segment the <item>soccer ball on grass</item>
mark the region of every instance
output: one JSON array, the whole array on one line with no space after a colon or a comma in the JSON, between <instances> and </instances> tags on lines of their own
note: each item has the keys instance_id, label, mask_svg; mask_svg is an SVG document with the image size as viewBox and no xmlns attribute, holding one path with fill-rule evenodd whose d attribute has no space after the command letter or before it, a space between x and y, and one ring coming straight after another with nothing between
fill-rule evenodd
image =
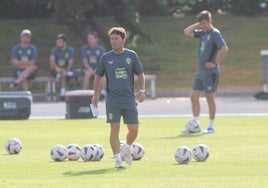
<instances>
[{"instance_id":1,"label":"soccer ball on grass","mask_svg":"<svg viewBox=\"0 0 268 188\"><path fill-rule=\"evenodd\" d=\"M192 150L192 153L193 157L195 160L200 162L205 161L208 159L210 152L209 147L204 144L200 144L196 145Z\"/></svg>"},{"instance_id":2,"label":"soccer ball on grass","mask_svg":"<svg viewBox=\"0 0 268 188\"><path fill-rule=\"evenodd\" d=\"M77 144L73 144L75 143L71 144L66 147L67 151L67 156L68 160L72 161L76 161L79 160L81 151L81 147Z\"/></svg>"},{"instance_id":3,"label":"soccer ball on grass","mask_svg":"<svg viewBox=\"0 0 268 188\"><path fill-rule=\"evenodd\" d=\"M185 129L190 133L199 133L201 130L199 121L195 120L189 120L185 125Z\"/></svg>"},{"instance_id":4,"label":"soccer ball on grass","mask_svg":"<svg viewBox=\"0 0 268 188\"><path fill-rule=\"evenodd\" d=\"M8 140L5 146L6 149L9 154L19 154L22 149L22 144L20 140L16 138L12 138Z\"/></svg>"},{"instance_id":5,"label":"soccer ball on grass","mask_svg":"<svg viewBox=\"0 0 268 188\"><path fill-rule=\"evenodd\" d=\"M192 153L190 149L188 147L184 146L179 146L181 147L178 147L174 154L175 159L178 163L183 164L187 164L191 161L192 157Z\"/></svg>"},{"instance_id":6,"label":"soccer ball on grass","mask_svg":"<svg viewBox=\"0 0 268 188\"><path fill-rule=\"evenodd\" d=\"M51 157L52 160L56 162L60 162L64 161L67 157L67 148L66 150L65 146L61 145L56 145L54 146L53 146L50 153Z\"/></svg>"}]
</instances>

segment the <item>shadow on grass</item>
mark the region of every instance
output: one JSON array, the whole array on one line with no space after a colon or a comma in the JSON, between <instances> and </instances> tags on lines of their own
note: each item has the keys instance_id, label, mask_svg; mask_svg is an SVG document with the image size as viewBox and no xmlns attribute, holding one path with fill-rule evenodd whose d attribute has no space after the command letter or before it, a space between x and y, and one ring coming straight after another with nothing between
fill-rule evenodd
<instances>
[{"instance_id":1,"label":"shadow on grass","mask_svg":"<svg viewBox=\"0 0 268 188\"><path fill-rule=\"evenodd\" d=\"M95 175L100 174L100 175L109 173L113 173L127 169L125 168L107 168L105 169L99 169L84 171L75 172L71 171L67 172L64 172L63 175L68 176L78 176L91 175Z\"/></svg>"},{"instance_id":2,"label":"shadow on grass","mask_svg":"<svg viewBox=\"0 0 268 188\"><path fill-rule=\"evenodd\" d=\"M162 139L171 139L184 138L199 137L205 135L201 133L193 133L191 134L180 134L176 136L164 137L159 137Z\"/></svg>"}]
</instances>

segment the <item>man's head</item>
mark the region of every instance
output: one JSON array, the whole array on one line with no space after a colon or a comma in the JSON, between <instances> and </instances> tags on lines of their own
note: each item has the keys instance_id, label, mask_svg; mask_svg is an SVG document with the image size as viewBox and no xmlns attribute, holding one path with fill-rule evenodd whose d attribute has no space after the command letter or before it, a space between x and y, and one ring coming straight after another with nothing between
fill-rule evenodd
<instances>
[{"instance_id":1,"label":"man's head","mask_svg":"<svg viewBox=\"0 0 268 188\"><path fill-rule=\"evenodd\" d=\"M65 34L61 33L62 34L57 35L56 42L56 46L59 48L64 48L66 44L67 38Z\"/></svg>"},{"instance_id":2,"label":"man's head","mask_svg":"<svg viewBox=\"0 0 268 188\"><path fill-rule=\"evenodd\" d=\"M97 46L98 42L98 36L97 32L93 32L95 31L91 32L88 34L88 36L87 40L90 47L95 48Z\"/></svg>"},{"instance_id":3,"label":"man's head","mask_svg":"<svg viewBox=\"0 0 268 188\"><path fill-rule=\"evenodd\" d=\"M110 38L110 42L112 47L114 51L121 51L119 50L123 49L125 41L126 41L126 32L124 28L120 27L115 27L111 28L108 32L108 34Z\"/></svg>"},{"instance_id":4,"label":"man's head","mask_svg":"<svg viewBox=\"0 0 268 188\"><path fill-rule=\"evenodd\" d=\"M25 45L29 44L31 40L31 35L32 37L31 31L27 29L25 29L21 32L20 37L21 43Z\"/></svg>"},{"instance_id":5,"label":"man's head","mask_svg":"<svg viewBox=\"0 0 268 188\"><path fill-rule=\"evenodd\" d=\"M211 13L209 11L205 10L201 12L195 17L197 17L197 21L199 22L201 30L205 32L210 30L212 26L212 22Z\"/></svg>"}]
</instances>

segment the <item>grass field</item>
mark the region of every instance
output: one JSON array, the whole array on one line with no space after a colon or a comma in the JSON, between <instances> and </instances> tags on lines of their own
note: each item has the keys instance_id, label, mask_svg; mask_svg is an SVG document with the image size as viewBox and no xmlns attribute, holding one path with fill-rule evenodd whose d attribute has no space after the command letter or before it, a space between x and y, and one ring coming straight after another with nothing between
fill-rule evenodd
<instances>
[{"instance_id":1,"label":"grass field","mask_svg":"<svg viewBox=\"0 0 268 188\"><path fill-rule=\"evenodd\" d=\"M164 188L180 187L193 188L205 187L222 188L251 188L268 187L268 152L267 148L268 140L268 117L217 117L217 134L207 135L196 134L192 135L180 135L179 131L183 129L186 118L142 118L139 135L136 141L145 147L145 156L139 161L135 161L132 166L128 166L120 171L115 169L111 151L108 140L109 128L104 119L76 120L38 120L16 121L0 121L0 170L0 187L23 187L49 187L53 188L60 187L82 187L111 188L115 187ZM75 142L81 146L88 143L98 143L104 146L105 152L104 158L98 162L85 162L81 160L73 162L68 161L62 162L53 162L50 157L50 149L56 144L68 145ZM206 162L197 162L193 160L187 165L178 165L173 156L177 146L185 145L191 148L200 143L208 145L211 151L210 156ZM19 138L23 144L23 149L19 155L8 155L4 148L6 141L13 137ZM125 140L126 127L122 126L120 136L121 140Z\"/></svg>"}]
</instances>

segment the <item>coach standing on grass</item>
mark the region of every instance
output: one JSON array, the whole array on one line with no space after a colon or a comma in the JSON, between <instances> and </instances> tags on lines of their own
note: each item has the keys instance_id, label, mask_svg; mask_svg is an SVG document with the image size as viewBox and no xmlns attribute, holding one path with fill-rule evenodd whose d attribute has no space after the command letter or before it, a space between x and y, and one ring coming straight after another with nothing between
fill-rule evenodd
<instances>
[{"instance_id":1,"label":"coach standing on grass","mask_svg":"<svg viewBox=\"0 0 268 188\"><path fill-rule=\"evenodd\" d=\"M132 160L130 152L130 146L135 140L137 136L139 127L137 106L136 101L136 97L138 102L143 102L145 98L145 82L144 75L141 63L136 53L135 52L124 47L126 39L126 32L124 28L120 27L114 27L109 30L108 34L110 38L110 42L112 47L112 50L102 55L102 56L97 66L94 82L94 96L92 99L92 104L97 107L98 100L98 96L101 78L102 76L106 75L107 81L107 94L106 105L107 123L110 123L110 144L114 155L116 168L122 168L122 162L120 154L120 141L119 137L120 123L120 119L122 115L125 124L127 124L128 132L126 139L126 144L122 146L122 153L125 161L131 166ZM134 74L138 75L139 87L140 89L136 96L134 92Z\"/></svg>"},{"instance_id":2,"label":"coach standing on grass","mask_svg":"<svg viewBox=\"0 0 268 188\"><path fill-rule=\"evenodd\" d=\"M202 132L205 133L215 133L214 122L216 110L215 93L216 92L220 73L219 68L220 63L228 53L228 48L225 41L222 36L218 29L213 27L212 23L211 12L204 10L197 15L197 22L187 27L184 31L185 35L192 37L200 38L199 54L198 63L198 69L196 77L193 85L193 89L190 96L192 105L193 121L199 122L200 110L201 108L199 99L203 91L204 92L207 100L209 111L209 116L210 120L207 129ZM181 131L184 133L186 131Z\"/></svg>"}]
</instances>

